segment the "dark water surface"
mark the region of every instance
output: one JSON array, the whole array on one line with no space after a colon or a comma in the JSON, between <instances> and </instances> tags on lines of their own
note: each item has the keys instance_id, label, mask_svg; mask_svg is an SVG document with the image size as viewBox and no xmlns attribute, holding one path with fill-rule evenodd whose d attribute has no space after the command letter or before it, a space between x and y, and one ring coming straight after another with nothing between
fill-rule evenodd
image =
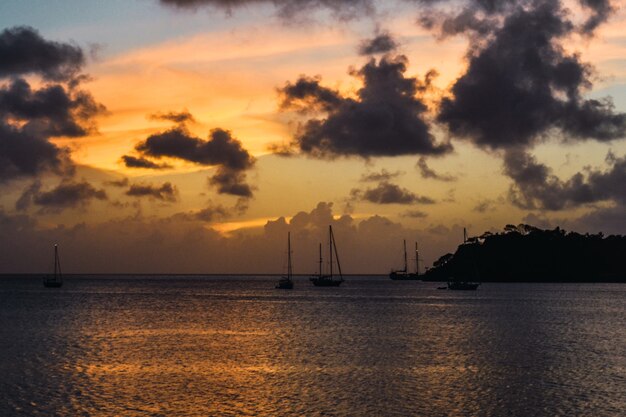
<instances>
[{"instance_id":1,"label":"dark water surface","mask_svg":"<svg viewBox=\"0 0 626 417\"><path fill-rule=\"evenodd\" d=\"M294 291L274 290L274 277L69 277L61 289L44 289L39 278L0 278L0 416L192 416L223 415L368 416L453 415L516 416L553 415L626 416L626 284L485 284L476 292L437 291L437 283L398 282L379 277L350 277L340 288L316 288L299 276Z\"/></svg>"}]
</instances>

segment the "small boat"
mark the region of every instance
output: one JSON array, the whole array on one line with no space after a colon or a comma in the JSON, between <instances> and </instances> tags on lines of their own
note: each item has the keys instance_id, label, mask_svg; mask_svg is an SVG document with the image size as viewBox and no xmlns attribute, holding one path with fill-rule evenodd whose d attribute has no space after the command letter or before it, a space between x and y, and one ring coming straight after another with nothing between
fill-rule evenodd
<instances>
[{"instance_id":1,"label":"small boat","mask_svg":"<svg viewBox=\"0 0 626 417\"><path fill-rule=\"evenodd\" d=\"M290 238L290 232L288 232L288 253L287 272L287 276L283 276L278 282L275 288L278 289L293 289L294 283L292 277L293 274L292 269L291 251Z\"/></svg>"},{"instance_id":2,"label":"small boat","mask_svg":"<svg viewBox=\"0 0 626 417\"><path fill-rule=\"evenodd\" d=\"M52 276L47 276L43 278L43 283L46 288L58 288L62 286L63 282L60 262L58 252L58 247L56 243L54 246L54 272Z\"/></svg>"},{"instance_id":3,"label":"small boat","mask_svg":"<svg viewBox=\"0 0 626 417\"><path fill-rule=\"evenodd\" d=\"M323 259L322 258L322 246L320 242L319 251L320 255L319 262L319 273L317 276L309 277L314 286L325 287L339 287L344 280L341 269L335 241L332 229L332 226L329 226L329 275L323 275L322 270ZM339 279L335 279L333 273L333 253L336 260L338 272L339 272Z\"/></svg>"},{"instance_id":4,"label":"small boat","mask_svg":"<svg viewBox=\"0 0 626 417\"><path fill-rule=\"evenodd\" d=\"M395 280L420 280L419 273L419 261L417 241L415 244L416 264L416 272L412 273L408 272L407 258L406 245L406 240L403 240L404 256L404 268L401 270L392 270L389 275L390 279Z\"/></svg>"}]
</instances>

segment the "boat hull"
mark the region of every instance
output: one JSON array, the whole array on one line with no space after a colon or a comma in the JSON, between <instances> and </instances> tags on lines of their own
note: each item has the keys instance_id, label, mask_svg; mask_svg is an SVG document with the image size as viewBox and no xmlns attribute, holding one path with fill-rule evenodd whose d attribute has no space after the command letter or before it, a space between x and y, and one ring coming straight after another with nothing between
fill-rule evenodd
<instances>
[{"instance_id":1,"label":"boat hull","mask_svg":"<svg viewBox=\"0 0 626 417\"><path fill-rule=\"evenodd\" d=\"M43 283L45 288L59 288L62 286L62 282L56 281L52 281L44 280Z\"/></svg>"},{"instance_id":2,"label":"boat hull","mask_svg":"<svg viewBox=\"0 0 626 417\"><path fill-rule=\"evenodd\" d=\"M336 287L340 286L343 281L344 280L335 280L330 277L325 277L321 276L323 277L311 277L310 280L313 284L314 286L323 287Z\"/></svg>"},{"instance_id":3,"label":"boat hull","mask_svg":"<svg viewBox=\"0 0 626 417\"><path fill-rule=\"evenodd\" d=\"M293 289L294 285L293 281L289 279L285 278L284 278L280 280L279 281L275 287L277 289Z\"/></svg>"},{"instance_id":4,"label":"boat hull","mask_svg":"<svg viewBox=\"0 0 626 417\"><path fill-rule=\"evenodd\" d=\"M404 273L392 272L389 274L389 278L393 280L421 280L421 278L418 274L412 273Z\"/></svg>"}]
</instances>

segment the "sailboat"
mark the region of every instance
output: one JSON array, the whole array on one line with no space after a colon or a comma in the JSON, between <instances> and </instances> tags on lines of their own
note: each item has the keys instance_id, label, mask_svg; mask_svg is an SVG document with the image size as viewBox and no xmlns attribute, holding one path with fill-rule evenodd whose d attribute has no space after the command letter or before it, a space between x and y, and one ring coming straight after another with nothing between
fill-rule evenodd
<instances>
[{"instance_id":1,"label":"sailboat","mask_svg":"<svg viewBox=\"0 0 626 417\"><path fill-rule=\"evenodd\" d=\"M48 288L57 288L61 287L63 283L60 262L58 252L58 247L56 243L54 246L54 272L52 276L48 276L44 277L43 282L44 286Z\"/></svg>"},{"instance_id":2,"label":"sailboat","mask_svg":"<svg viewBox=\"0 0 626 417\"><path fill-rule=\"evenodd\" d=\"M290 232L288 232L288 254L287 273L287 277L283 276L278 282L275 288L278 289L293 289L294 283L292 277L293 273L292 268L291 252L290 237Z\"/></svg>"},{"instance_id":3,"label":"sailboat","mask_svg":"<svg viewBox=\"0 0 626 417\"><path fill-rule=\"evenodd\" d=\"M310 277L310 281L316 286L325 287L339 287L344 280L341 269L335 241L331 225L329 225L329 275L323 275L322 270L322 265L323 261L322 256L322 246L320 242L319 275ZM333 253L335 258L339 275L339 279L335 279L333 273Z\"/></svg>"},{"instance_id":4,"label":"sailboat","mask_svg":"<svg viewBox=\"0 0 626 417\"><path fill-rule=\"evenodd\" d=\"M389 275L390 279L395 280L419 280L419 255L417 243L416 241L415 245L416 265L416 269L415 273L408 272L407 256L406 247L406 240L403 240L404 254L404 268L401 270L392 270Z\"/></svg>"}]
</instances>

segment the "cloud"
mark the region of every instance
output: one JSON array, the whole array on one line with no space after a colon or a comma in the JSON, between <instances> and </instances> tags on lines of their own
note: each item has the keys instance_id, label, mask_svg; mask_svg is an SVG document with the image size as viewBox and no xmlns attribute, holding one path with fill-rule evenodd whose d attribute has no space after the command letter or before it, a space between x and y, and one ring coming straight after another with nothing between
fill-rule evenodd
<instances>
[{"instance_id":1,"label":"cloud","mask_svg":"<svg viewBox=\"0 0 626 417\"><path fill-rule=\"evenodd\" d=\"M220 167L214 175L209 180L209 184L217 187L218 193L223 194L227 194L249 198L253 196L252 187L246 183L246 175L244 172L224 167Z\"/></svg>"},{"instance_id":2,"label":"cloud","mask_svg":"<svg viewBox=\"0 0 626 417\"><path fill-rule=\"evenodd\" d=\"M0 87L0 181L6 180L22 176L33 176L47 170L62 175L72 174L74 168L68 150L51 143L50 139L56 137L82 137L94 132L95 128L93 121L94 117L105 112L104 107L96 102L90 94L75 87L69 87L58 84L47 84L34 91L26 80L18 78Z\"/></svg>"},{"instance_id":3,"label":"cloud","mask_svg":"<svg viewBox=\"0 0 626 417\"><path fill-rule=\"evenodd\" d=\"M176 202L178 199L178 189L169 182L165 182L159 188L149 184L131 184L125 194L132 197L148 197L166 202Z\"/></svg>"},{"instance_id":4,"label":"cloud","mask_svg":"<svg viewBox=\"0 0 626 417\"><path fill-rule=\"evenodd\" d=\"M497 19L492 17L486 17L481 14L479 18L478 13L476 8L466 7L456 14L452 14L430 10L421 13L418 20L421 26L430 30L436 30L439 32L438 37L442 40L447 37L465 33L469 34L475 41L478 41L477 37L489 35L497 25Z\"/></svg>"},{"instance_id":5,"label":"cloud","mask_svg":"<svg viewBox=\"0 0 626 417\"><path fill-rule=\"evenodd\" d=\"M592 12L591 14L584 23L581 30L586 33L591 33L601 24L608 20L608 19L617 9L612 5L611 0L580 0L580 4Z\"/></svg>"},{"instance_id":6,"label":"cloud","mask_svg":"<svg viewBox=\"0 0 626 417\"><path fill-rule=\"evenodd\" d=\"M494 201L487 199L485 199L480 201L474 206L473 211L480 213L485 213L485 212L494 210Z\"/></svg>"},{"instance_id":7,"label":"cloud","mask_svg":"<svg viewBox=\"0 0 626 417\"><path fill-rule=\"evenodd\" d=\"M239 201L232 207L226 207L220 204L215 204L209 201L206 207L199 210L177 213L172 216L172 220L179 221L199 221L205 223L213 223L217 221L222 221L232 217L238 214L242 214L247 210L247 206L243 205Z\"/></svg>"},{"instance_id":8,"label":"cloud","mask_svg":"<svg viewBox=\"0 0 626 417\"><path fill-rule=\"evenodd\" d=\"M124 163L126 167L131 168L160 169L165 169L172 168L172 166L168 164L164 163L159 164L152 161L146 158L141 157L137 157L129 155L124 155L120 158Z\"/></svg>"},{"instance_id":9,"label":"cloud","mask_svg":"<svg viewBox=\"0 0 626 417\"><path fill-rule=\"evenodd\" d=\"M184 127L179 126L166 131L149 136L145 141L141 142L136 146L136 150L144 155L157 158L165 157L176 158L202 165L221 165L235 171L239 171L251 168L254 163L254 159L243 147L241 142L232 137L230 131L217 128L211 131L209 140L202 140L191 135Z\"/></svg>"},{"instance_id":10,"label":"cloud","mask_svg":"<svg viewBox=\"0 0 626 417\"><path fill-rule=\"evenodd\" d=\"M68 208L85 207L93 200L107 200L107 194L103 189L98 190L86 181L78 182L69 180L65 180L50 191L41 191L42 184L38 181L34 182L30 187L26 189L16 204L17 210L26 210L32 203L41 207L43 212L58 212Z\"/></svg>"},{"instance_id":11,"label":"cloud","mask_svg":"<svg viewBox=\"0 0 626 417\"><path fill-rule=\"evenodd\" d=\"M507 152L504 159L505 165L505 174L515 181L509 192L509 197L514 204L522 208L531 209L561 210L566 208L605 201L612 201L626 205L626 156L617 158L611 154L607 157L608 169L604 171L596 170L588 170L587 174L577 173L564 182L554 175L553 176L551 169L545 165L536 161L534 157L526 152L517 150Z\"/></svg>"},{"instance_id":12,"label":"cloud","mask_svg":"<svg viewBox=\"0 0 626 417\"><path fill-rule=\"evenodd\" d=\"M356 188L350 191L352 200L357 200L366 201L377 204L434 204L435 200L425 196L420 196L404 188L402 188L395 184L390 183L386 181L382 181L374 188L368 188L364 190Z\"/></svg>"},{"instance_id":13,"label":"cloud","mask_svg":"<svg viewBox=\"0 0 626 417\"><path fill-rule=\"evenodd\" d=\"M604 207L596 209L577 218L567 223L567 227L582 231L602 231L608 234L617 234L626 235L626 205L621 204L610 207Z\"/></svg>"},{"instance_id":14,"label":"cloud","mask_svg":"<svg viewBox=\"0 0 626 417\"><path fill-rule=\"evenodd\" d=\"M80 137L92 132L94 128L91 122L94 116L104 112L104 107L96 102L89 93L65 87L59 84L47 85L34 91L26 80L19 78L13 80L7 85L0 88L0 115L6 123L10 123L8 119L25 123L20 129L25 132L33 132L50 137Z\"/></svg>"},{"instance_id":15,"label":"cloud","mask_svg":"<svg viewBox=\"0 0 626 417\"><path fill-rule=\"evenodd\" d=\"M286 83L285 87L279 90L282 99L281 106L282 110L296 109L303 113L308 113L318 111L329 112L334 110L342 104L343 99L339 92L320 85L321 77L311 77L301 76L295 83Z\"/></svg>"},{"instance_id":16,"label":"cloud","mask_svg":"<svg viewBox=\"0 0 626 417\"><path fill-rule=\"evenodd\" d=\"M106 181L105 184L106 185L123 188L129 185L129 179L127 178L123 178L119 180Z\"/></svg>"},{"instance_id":17,"label":"cloud","mask_svg":"<svg viewBox=\"0 0 626 417\"><path fill-rule=\"evenodd\" d=\"M400 214L401 217L418 219L419 218L426 218L428 215L428 213L418 210L407 210Z\"/></svg>"},{"instance_id":18,"label":"cloud","mask_svg":"<svg viewBox=\"0 0 626 417\"><path fill-rule=\"evenodd\" d=\"M316 158L331 159L339 156L368 158L378 156L393 156L419 154L426 155L442 155L452 150L450 143L436 143L426 120L427 107L421 97L429 88L434 72L429 72L423 81L404 76L408 60L401 55L395 57L385 56L378 61L372 59L360 69L351 71L351 75L361 79L364 85L356 94L356 98L344 96L337 91L321 86L318 78L301 77L294 83L287 83L280 91L283 110L292 110L312 114L311 118L301 124L290 146L302 153Z\"/></svg>"},{"instance_id":19,"label":"cloud","mask_svg":"<svg viewBox=\"0 0 626 417\"><path fill-rule=\"evenodd\" d=\"M105 107L96 102L88 92L80 89L80 83L86 78L78 74L85 60L82 51L78 46L44 40L33 28L15 27L0 32L0 101L0 183L23 176L35 176L47 171L68 177L74 173L74 165L70 157L69 148L60 147L49 141L53 137L82 137L95 131L94 117L105 112ZM26 75L38 76L42 79L24 79ZM34 89L31 84L39 86Z\"/></svg>"},{"instance_id":20,"label":"cloud","mask_svg":"<svg viewBox=\"0 0 626 417\"><path fill-rule=\"evenodd\" d=\"M457 177L447 174L439 174L432 169L427 165L426 158L420 157L416 165L420 172L421 177L425 179L433 179L441 181L448 182L456 181Z\"/></svg>"},{"instance_id":21,"label":"cloud","mask_svg":"<svg viewBox=\"0 0 626 417\"><path fill-rule=\"evenodd\" d=\"M537 1L523 7L515 7L505 18L494 20L493 26L489 37L480 37L469 52L467 70L453 85L449 96L442 100L437 118L455 136L469 139L479 146L491 149L506 149L514 147L531 147L555 128L567 139L609 141L626 136L626 114L615 112L610 99L583 99L583 93L591 87L592 66L582 62L578 54L568 54L559 43L576 29L559 1Z\"/></svg>"},{"instance_id":22,"label":"cloud","mask_svg":"<svg viewBox=\"0 0 626 417\"><path fill-rule=\"evenodd\" d=\"M185 120L177 126L165 131L151 135L145 140L136 145L135 149L142 157L138 158L126 156L122 157L126 164L131 163L148 169L152 166L163 167L143 157L159 158L167 157L179 159L201 165L216 166L216 172L209 180L210 186L216 186L219 193L249 198L253 196L253 188L246 183L246 171L252 168L256 161L242 145L240 141L233 137L230 131L218 128L211 130L209 140L204 140L193 136L184 125Z\"/></svg>"},{"instance_id":23,"label":"cloud","mask_svg":"<svg viewBox=\"0 0 626 417\"><path fill-rule=\"evenodd\" d=\"M220 9L230 14L236 9L255 5L270 4L274 6L278 11L279 16L286 18L292 18L296 16L305 16L312 11L319 9L324 9L330 11L336 18L343 19L349 19L373 13L375 9L372 0L344 0L340 1L332 0L158 0L161 4L182 9L196 10L201 7L206 7L212 9Z\"/></svg>"},{"instance_id":24,"label":"cloud","mask_svg":"<svg viewBox=\"0 0 626 417\"><path fill-rule=\"evenodd\" d=\"M210 206L200 210L194 214L195 218L202 221L207 222L212 222L218 219L224 219L230 217L232 211L220 205L212 206Z\"/></svg>"},{"instance_id":25,"label":"cloud","mask_svg":"<svg viewBox=\"0 0 626 417\"><path fill-rule=\"evenodd\" d=\"M362 175L360 181L363 182L373 182L388 181L392 179L396 178L405 173L401 171L390 172L385 169L382 169L381 172L373 172L367 173Z\"/></svg>"},{"instance_id":26,"label":"cloud","mask_svg":"<svg viewBox=\"0 0 626 417\"><path fill-rule=\"evenodd\" d=\"M34 28L23 26L4 29L0 34L0 77L12 77L20 75L37 74L49 80L68 80L75 77L85 63L85 58L81 48L74 45L45 40Z\"/></svg>"},{"instance_id":27,"label":"cloud","mask_svg":"<svg viewBox=\"0 0 626 417\"><path fill-rule=\"evenodd\" d=\"M33 176L45 171L50 171L62 175L69 175L73 173L74 167L70 157L70 151L66 148L61 148L49 142L47 137L34 132L30 133L19 127L9 125L0 121L0 184L5 181L24 176Z\"/></svg>"},{"instance_id":28,"label":"cloud","mask_svg":"<svg viewBox=\"0 0 626 417\"><path fill-rule=\"evenodd\" d=\"M149 117L154 120L161 120L170 121L176 123L194 123L195 121L193 115L186 109L180 112L168 112L164 113L158 112L151 115Z\"/></svg>"},{"instance_id":29,"label":"cloud","mask_svg":"<svg viewBox=\"0 0 626 417\"><path fill-rule=\"evenodd\" d=\"M390 33L385 31L376 35L374 38L365 40L361 42L359 46L358 51L360 55L370 55L382 53L386 53L394 51L398 46L397 42L393 38Z\"/></svg>"}]
</instances>

